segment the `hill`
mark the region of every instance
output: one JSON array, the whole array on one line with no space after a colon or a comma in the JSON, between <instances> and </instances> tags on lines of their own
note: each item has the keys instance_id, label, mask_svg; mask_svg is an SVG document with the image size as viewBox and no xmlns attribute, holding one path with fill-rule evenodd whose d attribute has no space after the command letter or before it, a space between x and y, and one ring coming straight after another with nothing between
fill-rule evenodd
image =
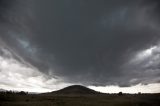
<instances>
[{"instance_id":1,"label":"hill","mask_svg":"<svg viewBox=\"0 0 160 106\"><path fill-rule=\"evenodd\" d=\"M53 94L72 94L76 95L77 93L77 95L84 94L82 95L86 94L88 95L91 94L101 94L98 92L83 86L79 85L74 85L61 89L60 90L51 92Z\"/></svg>"}]
</instances>

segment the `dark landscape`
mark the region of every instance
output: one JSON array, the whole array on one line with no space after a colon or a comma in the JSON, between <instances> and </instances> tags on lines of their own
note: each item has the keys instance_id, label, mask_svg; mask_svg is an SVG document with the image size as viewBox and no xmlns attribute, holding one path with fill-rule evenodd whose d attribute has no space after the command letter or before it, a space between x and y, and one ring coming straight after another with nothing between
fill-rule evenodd
<instances>
[{"instance_id":1,"label":"dark landscape","mask_svg":"<svg viewBox=\"0 0 160 106\"><path fill-rule=\"evenodd\" d=\"M39 94L29 94L26 92L20 91L22 92L13 92L9 91L3 92L0 93L0 106L160 106L160 94L124 94L120 92L121 93L115 94L106 94L98 92L95 91L90 89L83 86L77 85L73 85L75 86L70 86L60 90L52 92Z\"/></svg>"}]
</instances>

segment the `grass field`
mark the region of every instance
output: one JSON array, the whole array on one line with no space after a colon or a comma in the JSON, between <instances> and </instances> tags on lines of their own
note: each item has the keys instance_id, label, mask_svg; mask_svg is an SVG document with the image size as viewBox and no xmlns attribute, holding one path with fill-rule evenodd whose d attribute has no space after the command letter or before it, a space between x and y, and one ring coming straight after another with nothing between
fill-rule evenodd
<instances>
[{"instance_id":1,"label":"grass field","mask_svg":"<svg viewBox=\"0 0 160 106\"><path fill-rule=\"evenodd\" d=\"M29 94L25 95L15 94L0 94L0 106L160 106L160 94L153 94L127 95L123 95L119 96L115 94L111 94L89 95L55 95L37 94Z\"/></svg>"}]
</instances>

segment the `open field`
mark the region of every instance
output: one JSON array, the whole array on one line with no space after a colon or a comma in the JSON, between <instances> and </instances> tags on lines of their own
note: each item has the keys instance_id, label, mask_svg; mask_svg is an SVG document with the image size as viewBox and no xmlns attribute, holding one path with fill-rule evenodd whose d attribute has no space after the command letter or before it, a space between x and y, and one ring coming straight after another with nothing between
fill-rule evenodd
<instances>
[{"instance_id":1,"label":"open field","mask_svg":"<svg viewBox=\"0 0 160 106\"><path fill-rule=\"evenodd\" d=\"M58 95L34 94L29 94L25 95L15 94L0 94L0 106L160 106L160 94L153 94L127 95L128 94L119 96L115 94L108 94L90 95Z\"/></svg>"}]
</instances>

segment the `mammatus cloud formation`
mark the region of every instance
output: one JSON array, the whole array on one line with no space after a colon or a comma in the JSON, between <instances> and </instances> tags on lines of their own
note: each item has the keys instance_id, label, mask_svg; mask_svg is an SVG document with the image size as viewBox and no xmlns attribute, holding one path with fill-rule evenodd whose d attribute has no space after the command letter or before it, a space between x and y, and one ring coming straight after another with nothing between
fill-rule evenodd
<instances>
[{"instance_id":1,"label":"mammatus cloud formation","mask_svg":"<svg viewBox=\"0 0 160 106\"><path fill-rule=\"evenodd\" d=\"M9 67L3 64L13 64L13 70L23 76L20 78L32 78L32 73L34 78L40 78L38 77L34 77L34 72L38 76L40 76L41 82L46 83L42 80L47 80L54 79L59 82L59 78L67 83L78 83L90 86L88 85L100 86L115 85L123 87L127 87L139 84L145 85L160 82L160 70L159 72L160 58L160 37L159 33L160 29L159 21L160 2L157 0L120 0L122 1L114 0L100 0L102 1L94 0L65 0L61 1L55 0L30 0L26 1L22 0L14 0L11 2L7 0L0 0L0 28L1 52L0 57L3 62L1 62L1 72L5 79L9 77L10 70ZM9 59L3 55L4 50L11 54L9 55ZM5 81L1 79L1 86Z\"/></svg>"}]
</instances>

